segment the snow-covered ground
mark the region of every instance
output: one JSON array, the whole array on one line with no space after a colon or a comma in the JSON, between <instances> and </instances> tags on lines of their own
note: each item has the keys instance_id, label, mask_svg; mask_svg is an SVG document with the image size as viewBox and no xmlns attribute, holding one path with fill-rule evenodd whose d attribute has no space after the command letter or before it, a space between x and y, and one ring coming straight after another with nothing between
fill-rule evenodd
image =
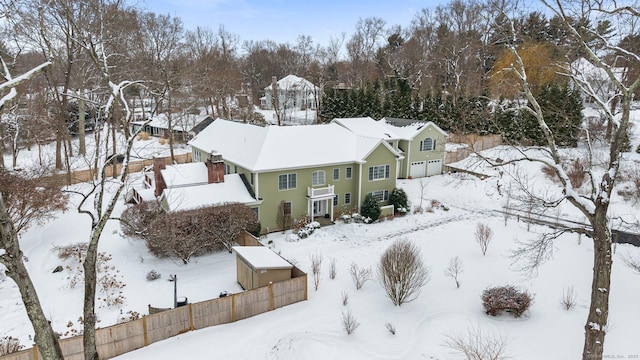
<instances>
[{"instance_id":1,"label":"snow-covered ground","mask_svg":"<svg viewBox=\"0 0 640 360\"><path fill-rule=\"evenodd\" d=\"M589 302L592 246L585 237L580 244L576 234L563 235L555 242L554 256L534 274L519 272L519 264L510 255L517 243L534 237L548 229L528 226L510 219L505 227L503 218L489 211L501 207L502 198L496 191L496 179L483 180L459 174L447 174L430 178L398 181L415 206L435 198L448 207L448 212L440 208L420 214L413 214L370 225L341 223L319 229L308 238L297 242L285 242L286 234L272 233L266 239L275 243L274 250L306 271L310 269L310 254L323 254L322 277L318 291L309 286L309 300L241 321L185 334L122 356L126 359L205 357L215 353L216 358L323 359L328 357L356 359L448 359L452 350L444 346L447 335L465 334L471 326L509 338L509 354L518 359L576 359L580 357L584 324ZM110 325L131 310L146 314L147 303L159 307L171 307L173 299L173 283L166 281L171 273L178 276L178 293L193 302L214 298L222 291L241 291L235 280L235 258L226 252L198 257L186 266L177 260L159 260L150 255L141 241L123 238L116 222L109 222L99 249L113 255L111 263L118 271L125 286L123 307L99 309L100 326ZM89 219L71 210L45 225L32 228L21 237L21 244L44 307L56 330L63 333L81 327L77 321L82 311L82 287L69 288L70 271L51 273L57 265L72 265L56 257L55 247L87 241ZM417 300L399 307L393 307L375 276L357 291L347 270L352 262L374 269L381 254L395 239L408 239L420 247L431 276ZM616 249L611 290L611 313L606 345L607 355L640 355L640 346L635 340L640 310L635 304L640 295L640 275L623 265L619 258L623 254L640 255L640 249L619 244ZM479 295L486 287L507 284L522 286L535 296L531 310L518 320L509 316L489 317L483 311ZM7 279L0 283L0 322L3 334L20 338L28 346L33 333L14 283ZM474 239L473 232L478 222L487 223L496 232L485 257ZM451 258L459 256L464 266L460 290L444 272ZM347 336L342 327L341 316L349 308L361 324L354 334ZM577 296L577 306L569 311L562 309L560 302L564 290L572 286ZM337 278L329 280L328 269L331 258L337 261ZM158 281L146 281L146 275L151 269L163 274ZM342 306L342 292L349 294L348 306ZM384 327L391 323L397 331L394 336Z\"/></svg>"},{"instance_id":2,"label":"snow-covered ground","mask_svg":"<svg viewBox=\"0 0 640 360\"><path fill-rule=\"evenodd\" d=\"M237 322L187 333L119 357L123 359L173 359L196 358L253 359L441 359L459 358L445 344L448 336L465 335L470 328L482 329L484 333L509 338L507 352L513 359L580 359L585 322L589 304L593 250L588 238L566 233L554 241L553 256L534 273L520 271L524 263L511 257L519 243L535 238L549 229L506 219L491 210L502 209L507 200L506 191L512 178L491 168L482 168L491 176L483 180L464 174L446 174L423 179L399 180L398 185L406 190L413 206L427 207L434 199L445 205L423 213L415 213L369 225L340 223L319 229L308 238L295 242L286 242L287 234L272 233L264 240L273 242L273 249L305 271L310 272L310 254L323 254L320 288L314 291L309 275L309 300ZM98 308L99 326L112 325L131 311L147 314L147 304L158 307L172 307L174 283L167 281L170 275L178 275L178 294L194 302L215 298L221 291L242 292L235 278L235 256L225 252L198 257L185 266L178 260L156 258L148 252L143 242L123 237L118 222L110 221L104 231L99 250L112 255L110 262L123 284L123 306ZM42 225L33 227L21 235L21 245L45 311L57 332L70 334L81 329L82 286L70 287L73 271L52 272L58 265L76 267L72 261L59 259L55 248L88 241L89 217L77 213L72 205L69 211ZM351 263L375 269L381 253L397 239L407 239L418 246L430 271L430 280L415 301L396 307L388 300L376 276L357 291L348 272ZM606 356L613 358L637 358L640 354L638 335L640 275L623 264L622 256L640 257L640 249L629 245L614 245L610 314L605 347ZM481 291L488 287L509 284L520 286L536 297L530 310L521 318L515 319L509 315L491 317L485 314L480 299ZM0 334L19 338L23 345L30 346L34 335L15 284L9 278L0 281ZM484 257L472 234L478 222L489 225L495 234ZM522 163L520 169L541 191L553 184L541 173L538 165ZM611 214L638 218L637 206L614 195L612 200ZM462 262L461 287L457 290L453 280L444 273L451 258L458 256ZM342 313L349 309L360 324L353 335L347 335L342 327ZM580 214L568 204L546 214L563 218L580 219ZM571 286L576 294L576 307L565 311L560 304L564 292ZM506 159L509 153L506 148L498 148L485 153L486 157ZM332 258L337 262L337 278L329 280L328 269ZM157 281L147 281L146 276L152 269L163 275ZM626 163L640 160L640 155L633 152L626 155ZM348 294L348 305L342 306L343 292ZM397 330L395 335L386 329L387 322ZM633 135L634 150L640 137ZM116 215L126 206L119 202ZM141 181L137 175L131 181Z\"/></svg>"}]
</instances>

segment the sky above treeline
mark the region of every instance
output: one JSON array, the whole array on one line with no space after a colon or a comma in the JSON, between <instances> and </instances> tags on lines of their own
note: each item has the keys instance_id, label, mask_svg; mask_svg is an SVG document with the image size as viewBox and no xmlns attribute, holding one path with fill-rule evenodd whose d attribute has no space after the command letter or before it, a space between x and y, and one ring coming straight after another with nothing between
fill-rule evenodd
<instances>
[{"instance_id":1,"label":"sky above treeline","mask_svg":"<svg viewBox=\"0 0 640 360\"><path fill-rule=\"evenodd\" d=\"M143 0L143 5L156 14L168 14L182 18L186 30L192 30L199 26L217 30L221 24L230 32L239 36L241 41L250 40L272 40L278 43L286 43L295 44L299 35L308 35L312 37L314 44L327 45L332 36L339 36L344 31L349 39L359 18L377 17L385 20L388 27L397 24L408 26L416 13L421 9L426 8L432 9L439 5L446 4L448 0Z\"/></svg>"}]
</instances>

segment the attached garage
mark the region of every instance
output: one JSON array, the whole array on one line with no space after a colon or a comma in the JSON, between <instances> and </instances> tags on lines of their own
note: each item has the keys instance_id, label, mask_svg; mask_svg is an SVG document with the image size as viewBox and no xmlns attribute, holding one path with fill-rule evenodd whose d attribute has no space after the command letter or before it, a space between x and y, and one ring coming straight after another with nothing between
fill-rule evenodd
<instances>
[{"instance_id":1,"label":"attached garage","mask_svg":"<svg viewBox=\"0 0 640 360\"><path fill-rule=\"evenodd\" d=\"M250 290L268 285L270 282L274 283L290 279L293 265L288 262L268 248L261 246L236 246L231 249L236 253L237 279L238 283L246 290Z\"/></svg>"},{"instance_id":2,"label":"attached garage","mask_svg":"<svg viewBox=\"0 0 640 360\"><path fill-rule=\"evenodd\" d=\"M410 171L409 175L414 178L424 177L425 175L426 162L424 161L418 161L416 162L411 162Z\"/></svg>"},{"instance_id":3,"label":"attached garage","mask_svg":"<svg viewBox=\"0 0 640 360\"><path fill-rule=\"evenodd\" d=\"M442 161L443 160L440 159L436 160L432 160L428 161L427 170L427 176L440 175L442 172Z\"/></svg>"}]
</instances>

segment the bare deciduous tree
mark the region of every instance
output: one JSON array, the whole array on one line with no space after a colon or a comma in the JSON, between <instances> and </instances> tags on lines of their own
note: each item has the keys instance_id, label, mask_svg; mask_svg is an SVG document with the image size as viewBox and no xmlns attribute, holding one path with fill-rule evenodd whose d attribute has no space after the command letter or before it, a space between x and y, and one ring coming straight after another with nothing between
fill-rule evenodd
<instances>
[{"instance_id":1,"label":"bare deciduous tree","mask_svg":"<svg viewBox=\"0 0 640 360\"><path fill-rule=\"evenodd\" d=\"M524 101L519 101L515 110L530 113L536 126L542 131L545 140L544 157L532 157L525 154L506 163L521 161L535 161L550 167L560 181L560 198L546 203L546 207L554 207L566 200L584 215L592 229L593 253L592 283L589 312L584 326L585 336L582 356L583 360L602 359L609 312L609 299L611 292L612 248L612 237L609 225L609 210L611 197L619 171L630 119L631 104L634 94L640 86L640 77L626 68L620 69L617 64L624 62L638 62L640 55L636 50L609 36L600 27L589 26L605 20L617 27L620 33L635 34L640 14L634 7L612 1L587 0L568 2L541 0L554 16L574 45L572 51L583 55L592 70L586 71L568 62L559 64L565 77L593 103L612 130L607 145L604 170L593 158L593 144L588 142L583 156L587 159L584 170L590 183L589 191L580 193L572 184L557 143L528 79L526 67L515 44L517 39L513 22L509 23L511 39L507 39L507 47L514 56L514 60L506 70L517 78ZM591 71L601 72L614 89L604 94L595 90L587 76ZM541 245L529 247L535 249L550 249L552 246ZM540 241L548 242L555 237L543 237ZM591 20L586 22L575 22L577 18ZM536 256L539 260L545 256Z\"/></svg>"},{"instance_id":2,"label":"bare deciduous tree","mask_svg":"<svg viewBox=\"0 0 640 360\"><path fill-rule=\"evenodd\" d=\"M471 326L466 333L450 335L447 334L444 346L454 351L454 353L462 355L466 360L501 360L510 358L507 353L509 340L506 336L485 330L478 326Z\"/></svg>"},{"instance_id":3,"label":"bare deciduous tree","mask_svg":"<svg viewBox=\"0 0 640 360\"><path fill-rule=\"evenodd\" d=\"M317 291L319 286L320 280L320 274L323 257L321 253L316 252L316 253L310 255L311 267L312 276L314 285L314 289Z\"/></svg>"},{"instance_id":4,"label":"bare deciduous tree","mask_svg":"<svg viewBox=\"0 0 640 360\"><path fill-rule=\"evenodd\" d=\"M458 257L460 256L455 256L454 258L450 259L449 265L445 271L445 275L449 277L453 278L456 284L456 288L460 287L459 275L463 272L463 267L462 260Z\"/></svg>"},{"instance_id":5,"label":"bare deciduous tree","mask_svg":"<svg viewBox=\"0 0 640 360\"><path fill-rule=\"evenodd\" d=\"M489 245L493 237L493 231L487 224L478 223L475 230L474 234L476 241L479 245L481 249L483 255L485 255Z\"/></svg>"},{"instance_id":6,"label":"bare deciduous tree","mask_svg":"<svg viewBox=\"0 0 640 360\"><path fill-rule=\"evenodd\" d=\"M352 309L347 309L347 311L346 312L342 312L342 324L344 329L348 335L350 335L355 332L355 331L359 326L360 324L353 314L351 310Z\"/></svg>"},{"instance_id":7,"label":"bare deciduous tree","mask_svg":"<svg viewBox=\"0 0 640 360\"><path fill-rule=\"evenodd\" d=\"M355 263L350 264L350 274L352 278L357 290L361 289L364 284L370 279L371 275L371 269L369 268L360 267Z\"/></svg>"},{"instance_id":8,"label":"bare deciduous tree","mask_svg":"<svg viewBox=\"0 0 640 360\"><path fill-rule=\"evenodd\" d=\"M412 301L416 299L421 289L429 281L429 273L421 258L420 251L416 245L406 240L398 240L391 245L382 255L378 267L378 272L384 289L394 305L400 306L404 303Z\"/></svg>"}]
</instances>

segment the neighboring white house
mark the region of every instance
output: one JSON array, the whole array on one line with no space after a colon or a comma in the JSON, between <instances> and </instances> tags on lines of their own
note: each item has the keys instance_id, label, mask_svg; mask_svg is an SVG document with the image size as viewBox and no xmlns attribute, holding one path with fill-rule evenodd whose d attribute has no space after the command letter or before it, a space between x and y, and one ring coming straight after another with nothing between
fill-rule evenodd
<instances>
[{"instance_id":1,"label":"neighboring white house","mask_svg":"<svg viewBox=\"0 0 640 360\"><path fill-rule=\"evenodd\" d=\"M305 79L294 75L287 75L287 76L275 82L277 95L277 104L281 112L306 110L308 109L315 110L319 101L320 88ZM273 106L273 101L274 97L273 92L274 85L272 81L272 84L264 88L265 96L260 98L261 104L261 108L267 110L275 110Z\"/></svg>"},{"instance_id":2,"label":"neighboring white house","mask_svg":"<svg viewBox=\"0 0 640 360\"><path fill-rule=\"evenodd\" d=\"M616 91L615 85L610 79L605 70L596 66L584 58L579 58L570 64L568 71L574 75L583 85L581 86L588 86L591 90L598 98L607 99ZM618 79L622 81L626 69L619 67L612 67L611 69L613 73ZM581 91L584 103L588 105L593 102L593 98L585 94L585 92ZM576 85L574 80L574 86L580 86L580 84Z\"/></svg>"}]
</instances>

